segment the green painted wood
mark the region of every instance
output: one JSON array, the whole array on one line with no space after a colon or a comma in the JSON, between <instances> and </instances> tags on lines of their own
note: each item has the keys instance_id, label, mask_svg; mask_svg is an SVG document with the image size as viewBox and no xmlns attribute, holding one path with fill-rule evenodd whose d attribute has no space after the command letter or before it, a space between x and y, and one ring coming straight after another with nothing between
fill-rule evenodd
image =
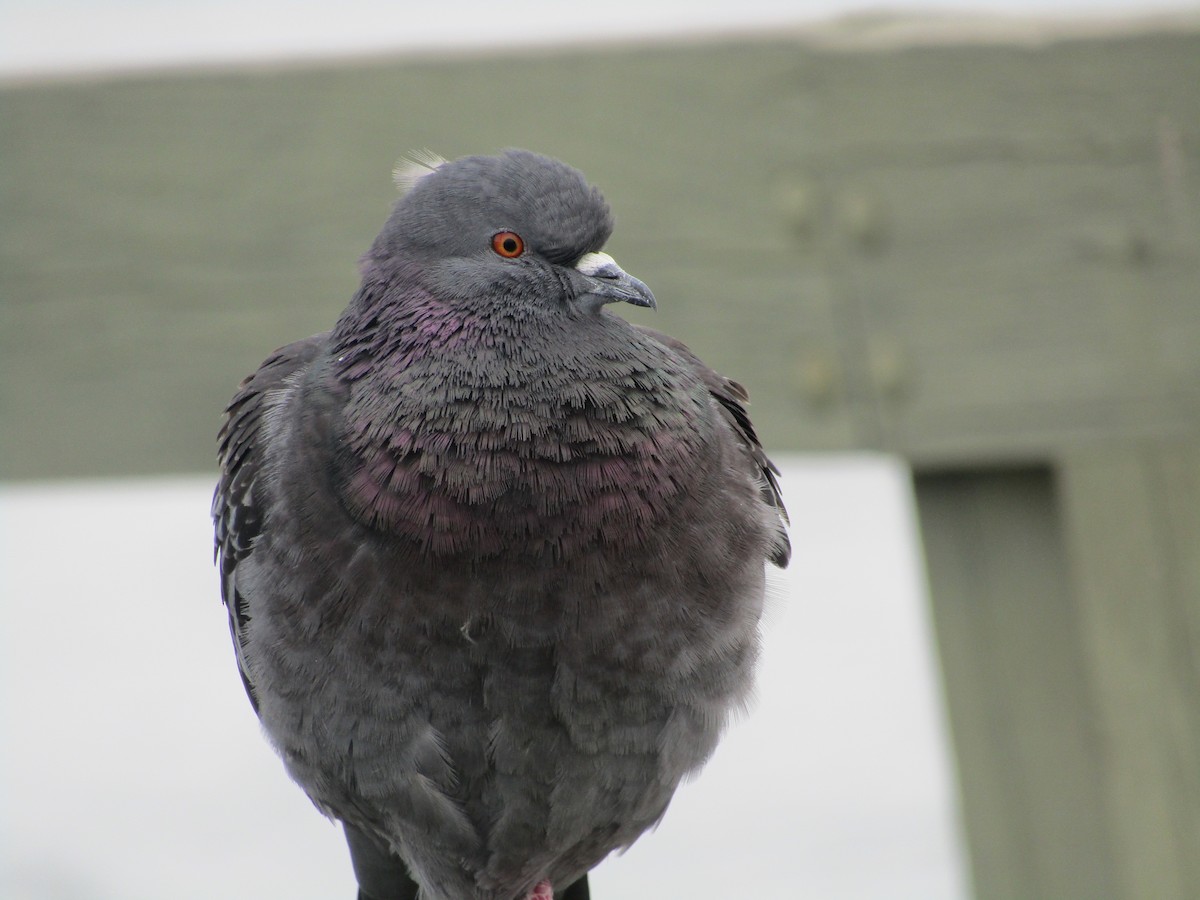
<instances>
[{"instance_id":1,"label":"green painted wood","mask_svg":"<svg viewBox=\"0 0 1200 900\"><path fill-rule=\"evenodd\" d=\"M1190 898L1200 895L1200 442L1145 443L1076 453L1062 464L1063 506L1079 612L1079 635L1086 651L1085 669L1095 697L1096 746L1105 766L1100 783L1117 852L1112 859L1121 897Z\"/></svg>"},{"instance_id":2,"label":"green painted wood","mask_svg":"<svg viewBox=\"0 0 1200 900\"><path fill-rule=\"evenodd\" d=\"M209 468L219 412L239 379L277 345L328 327L354 291L354 262L370 243L395 196L390 169L406 149L428 147L450 156L523 144L568 159L604 188L620 219L611 252L654 287L662 312L649 321L691 341L698 352L754 387L763 408L775 407L773 444L841 447L857 442L846 408L826 409L799 429L777 412L797 407L789 373L798 342L833 346L832 290L797 254L771 203L771 173L760 166L759 141L778 147L806 129L806 98L797 98L782 121L765 90L792 72L797 48L775 43L759 47L669 48L188 76L10 88L0 93L0 181L6 213L1 226L0 415L25 427L4 430L3 473L9 477Z\"/></svg>"},{"instance_id":3,"label":"green painted wood","mask_svg":"<svg viewBox=\"0 0 1200 900\"><path fill-rule=\"evenodd\" d=\"M354 289L354 261L371 240L393 197L387 173L405 149L427 146L450 155L524 144L571 160L606 190L619 216L614 255L653 286L663 305L653 321L750 386L768 446L798 449L884 447L927 461L1022 458L1058 446L1131 434L1179 433L1198 424L1196 181L1200 151L1200 36L1190 31L1027 46L943 46L842 53L795 40L559 52L527 57L462 58L5 87L0 93L0 418L19 424L1 430L0 474L11 477L207 469L217 412L236 382L274 345L327 327Z\"/></svg>"},{"instance_id":4,"label":"green painted wood","mask_svg":"<svg viewBox=\"0 0 1200 900\"><path fill-rule=\"evenodd\" d=\"M1096 690L1087 667L1078 609L1072 598L1069 568L1053 473L1046 468L918 473L914 482L926 557L935 629L958 764L962 807L977 898L981 900L1098 900L1149 895L1123 892L1115 873L1125 853L1114 830L1106 787L1113 771L1096 732Z\"/></svg>"},{"instance_id":5,"label":"green painted wood","mask_svg":"<svg viewBox=\"0 0 1200 900\"><path fill-rule=\"evenodd\" d=\"M1200 895L1200 621L1200 444L1193 439L1114 444L1066 453L1052 466L1011 469L918 470L915 482L944 685L959 769L962 805L977 895L981 898L1190 898Z\"/></svg>"},{"instance_id":6,"label":"green painted wood","mask_svg":"<svg viewBox=\"0 0 1200 900\"><path fill-rule=\"evenodd\" d=\"M1200 429L1200 95L1200 45L1194 37L1151 41L1083 42L993 51L964 47L839 56L822 66L826 85L813 170L839 229L839 296L856 307L855 355L863 361L861 390L878 397L879 444L924 464L1045 458L1053 449L1137 435L1194 434Z\"/></svg>"}]
</instances>

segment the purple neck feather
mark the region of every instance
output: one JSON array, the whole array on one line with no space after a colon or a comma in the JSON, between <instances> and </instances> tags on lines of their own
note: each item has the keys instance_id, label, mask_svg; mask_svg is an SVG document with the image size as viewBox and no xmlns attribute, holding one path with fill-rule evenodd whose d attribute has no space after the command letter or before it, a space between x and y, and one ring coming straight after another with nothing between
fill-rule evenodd
<instances>
[{"instance_id":1,"label":"purple neck feather","mask_svg":"<svg viewBox=\"0 0 1200 900\"><path fill-rule=\"evenodd\" d=\"M439 556L458 553L568 556L598 542L631 546L646 539L715 450L698 424L709 412L703 393L677 359L619 318L605 314L579 317L544 312L471 314L417 290L370 296L368 283L334 330L335 371L351 392L342 423L342 493L349 510L379 529L418 544L423 552Z\"/></svg>"}]
</instances>

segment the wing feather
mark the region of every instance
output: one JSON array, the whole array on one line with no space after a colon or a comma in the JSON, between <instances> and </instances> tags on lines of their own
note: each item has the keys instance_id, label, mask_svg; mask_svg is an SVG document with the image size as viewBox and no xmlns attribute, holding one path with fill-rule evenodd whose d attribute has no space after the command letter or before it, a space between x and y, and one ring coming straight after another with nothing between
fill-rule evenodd
<instances>
[{"instance_id":1,"label":"wing feather","mask_svg":"<svg viewBox=\"0 0 1200 900\"><path fill-rule=\"evenodd\" d=\"M741 384L720 374L706 364L682 342L663 333L643 326L634 326L641 332L669 349L690 363L719 406L737 439L752 463L759 481L764 502L776 510L781 520L780 541L771 561L781 568L786 566L790 558L791 548L785 528L788 518L778 480L779 470L766 454L748 413L749 394Z\"/></svg>"},{"instance_id":2,"label":"wing feather","mask_svg":"<svg viewBox=\"0 0 1200 900\"><path fill-rule=\"evenodd\" d=\"M281 348L268 357L257 371L243 380L225 412L226 417L218 436L218 459L220 475L214 494L211 511L214 522L214 558L219 567L222 598L228 610L230 627L241 677L251 702L257 712L257 700L244 654L245 630L250 619L245 598L238 588L237 575L238 565L251 554L265 523L265 502L261 488L265 411L270 408L272 394L286 387L287 380L304 368L323 348L326 335L322 334Z\"/></svg>"}]
</instances>

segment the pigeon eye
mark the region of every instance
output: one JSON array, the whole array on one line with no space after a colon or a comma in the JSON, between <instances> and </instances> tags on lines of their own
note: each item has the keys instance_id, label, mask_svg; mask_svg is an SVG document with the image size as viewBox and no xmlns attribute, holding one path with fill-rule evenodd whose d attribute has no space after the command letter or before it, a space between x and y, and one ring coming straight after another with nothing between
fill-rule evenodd
<instances>
[{"instance_id":1,"label":"pigeon eye","mask_svg":"<svg viewBox=\"0 0 1200 900\"><path fill-rule=\"evenodd\" d=\"M515 258L521 256L525 248L523 239L513 231L501 231L492 238L492 248L499 255L506 258Z\"/></svg>"}]
</instances>

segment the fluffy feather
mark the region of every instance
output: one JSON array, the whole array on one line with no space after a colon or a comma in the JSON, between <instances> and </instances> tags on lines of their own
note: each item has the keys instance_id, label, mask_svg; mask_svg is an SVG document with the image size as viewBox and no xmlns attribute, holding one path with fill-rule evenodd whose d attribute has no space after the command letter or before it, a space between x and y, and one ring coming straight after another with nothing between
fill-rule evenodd
<instances>
[{"instance_id":1,"label":"fluffy feather","mask_svg":"<svg viewBox=\"0 0 1200 900\"><path fill-rule=\"evenodd\" d=\"M419 179L432 173L447 162L443 157L427 149L413 150L405 157L398 161L393 170L393 180L401 194L408 193Z\"/></svg>"}]
</instances>

